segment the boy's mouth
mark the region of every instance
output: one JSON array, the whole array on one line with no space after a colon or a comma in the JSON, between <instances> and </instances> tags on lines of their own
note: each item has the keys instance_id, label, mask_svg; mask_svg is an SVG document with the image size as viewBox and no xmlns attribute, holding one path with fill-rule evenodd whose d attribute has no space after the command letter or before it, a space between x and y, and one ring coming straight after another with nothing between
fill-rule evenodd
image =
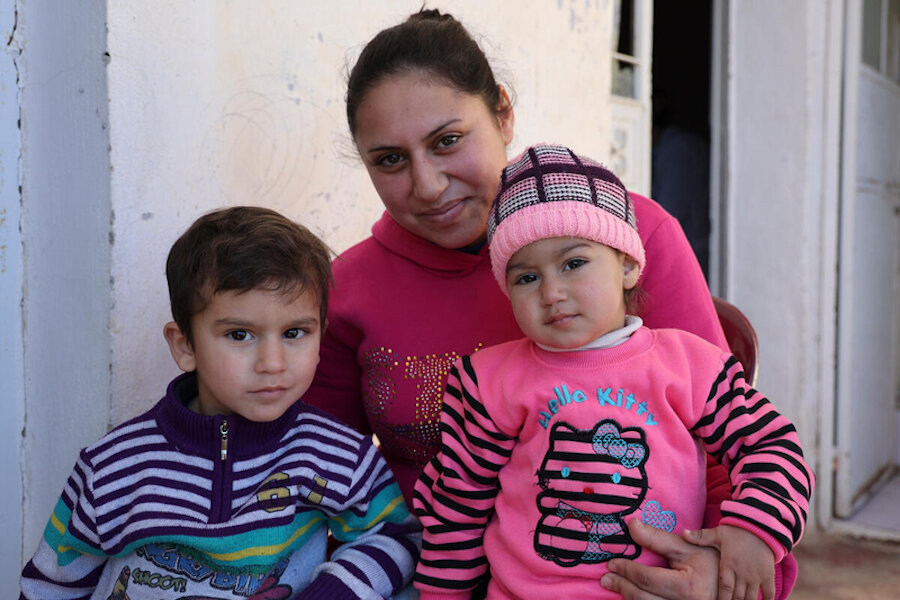
<instances>
[{"instance_id":1,"label":"boy's mouth","mask_svg":"<svg viewBox=\"0 0 900 600\"><path fill-rule=\"evenodd\" d=\"M283 394L287 388L282 386L267 386L265 387L259 388L252 391L254 395L264 398L276 398Z\"/></svg>"}]
</instances>

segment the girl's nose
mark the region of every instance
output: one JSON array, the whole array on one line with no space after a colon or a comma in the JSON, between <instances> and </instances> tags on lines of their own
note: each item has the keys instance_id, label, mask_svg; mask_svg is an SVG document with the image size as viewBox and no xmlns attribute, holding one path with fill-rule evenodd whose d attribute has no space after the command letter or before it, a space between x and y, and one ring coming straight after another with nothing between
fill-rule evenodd
<instances>
[{"instance_id":1,"label":"girl's nose","mask_svg":"<svg viewBox=\"0 0 900 600\"><path fill-rule=\"evenodd\" d=\"M427 202L434 202L438 200L448 185L449 179L442 169L439 162L435 161L430 157L421 157L414 160L412 168L413 192L418 199Z\"/></svg>"},{"instance_id":2,"label":"girl's nose","mask_svg":"<svg viewBox=\"0 0 900 600\"><path fill-rule=\"evenodd\" d=\"M561 282L556 277L542 277L540 287L541 300L544 305L551 305L565 299L565 289Z\"/></svg>"}]
</instances>

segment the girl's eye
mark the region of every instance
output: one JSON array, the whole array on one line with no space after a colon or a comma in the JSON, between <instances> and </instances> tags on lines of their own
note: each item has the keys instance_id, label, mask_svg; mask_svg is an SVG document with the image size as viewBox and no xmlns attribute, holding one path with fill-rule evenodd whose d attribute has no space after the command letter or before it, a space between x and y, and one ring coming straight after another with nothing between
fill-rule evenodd
<instances>
[{"instance_id":1,"label":"girl's eye","mask_svg":"<svg viewBox=\"0 0 900 600\"><path fill-rule=\"evenodd\" d=\"M573 270L578 268L584 265L587 261L582 258L574 258L565 262L563 270Z\"/></svg>"},{"instance_id":2,"label":"girl's eye","mask_svg":"<svg viewBox=\"0 0 900 600\"><path fill-rule=\"evenodd\" d=\"M237 330L235 331L231 331L226 334L227 337L234 341L246 341L249 337L249 332L242 330Z\"/></svg>"},{"instance_id":3,"label":"girl's eye","mask_svg":"<svg viewBox=\"0 0 900 600\"><path fill-rule=\"evenodd\" d=\"M305 331L299 328L292 328L287 330L283 334L285 338L290 339L297 339L303 337L306 333Z\"/></svg>"},{"instance_id":4,"label":"girl's eye","mask_svg":"<svg viewBox=\"0 0 900 600\"><path fill-rule=\"evenodd\" d=\"M437 141L437 147L444 149L451 147L456 144L460 137L460 135L456 134L448 134L440 137Z\"/></svg>"},{"instance_id":5,"label":"girl's eye","mask_svg":"<svg viewBox=\"0 0 900 600\"><path fill-rule=\"evenodd\" d=\"M513 284L516 285L523 285L534 282L538 279L536 275L531 273L527 273L518 276L514 279Z\"/></svg>"}]
</instances>

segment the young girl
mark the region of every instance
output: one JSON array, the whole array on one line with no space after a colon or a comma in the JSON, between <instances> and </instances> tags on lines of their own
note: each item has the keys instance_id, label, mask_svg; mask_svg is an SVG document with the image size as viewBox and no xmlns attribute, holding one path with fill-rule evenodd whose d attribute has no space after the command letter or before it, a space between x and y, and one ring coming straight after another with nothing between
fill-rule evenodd
<instances>
[{"instance_id":1,"label":"young girl","mask_svg":"<svg viewBox=\"0 0 900 600\"><path fill-rule=\"evenodd\" d=\"M723 502L721 525L709 533L720 542L720 598L773 598L773 569L799 539L804 526L812 484L812 471L805 465L794 426L744 380L743 369L734 357L695 335L677 329L647 329L640 318L625 312L646 263L631 197L612 172L562 146L540 145L529 149L505 167L487 225L493 274L510 299L513 313L526 338L487 348L457 361L451 371L441 419L442 447L416 484L413 504L425 528L422 554L415 581L423 597L466 597L490 564L489 598L617 598L598 583L612 558L631 558L653 566L665 561L633 541L625 524L633 519L673 533L702 528L705 487L705 451L727 468L734 488L733 500Z\"/></svg>"}]
</instances>

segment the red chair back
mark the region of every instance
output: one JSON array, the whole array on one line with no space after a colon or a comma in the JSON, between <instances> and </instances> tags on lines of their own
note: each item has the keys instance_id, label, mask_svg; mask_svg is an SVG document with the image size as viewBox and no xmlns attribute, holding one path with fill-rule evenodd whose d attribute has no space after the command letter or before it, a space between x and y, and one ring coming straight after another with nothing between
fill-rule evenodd
<instances>
[{"instance_id":1,"label":"red chair back","mask_svg":"<svg viewBox=\"0 0 900 600\"><path fill-rule=\"evenodd\" d=\"M745 379L751 386L755 386L757 374L757 367L759 348L757 336L751 323L741 310L729 302L719 297L713 296L713 302L727 341L731 351L744 367Z\"/></svg>"}]
</instances>

